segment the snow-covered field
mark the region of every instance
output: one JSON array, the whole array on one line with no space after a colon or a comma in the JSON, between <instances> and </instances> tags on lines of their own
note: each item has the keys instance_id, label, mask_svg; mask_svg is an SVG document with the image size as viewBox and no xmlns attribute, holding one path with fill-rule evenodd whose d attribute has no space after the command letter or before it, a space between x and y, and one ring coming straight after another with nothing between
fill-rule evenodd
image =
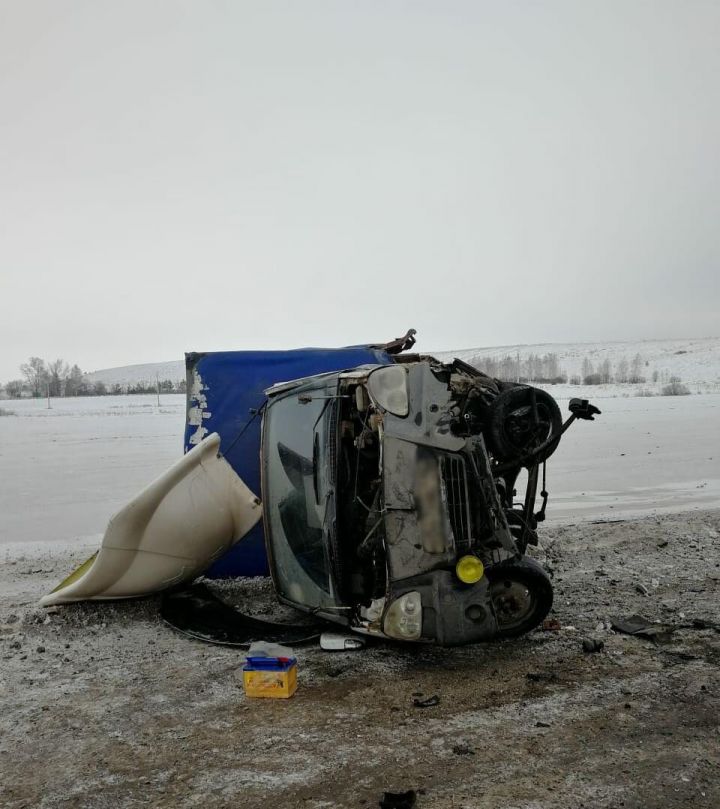
<instances>
[{"instance_id":1,"label":"snow-covered field","mask_svg":"<svg viewBox=\"0 0 720 809\"><path fill-rule=\"evenodd\" d=\"M720 383L720 338L693 338L665 340L619 341L596 343L556 343L469 348L435 354L442 359L457 357L471 363L482 358L502 358L507 356L525 358L531 354L540 355L552 353L557 355L560 367L568 376L581 375L583 360L588 359L596 367L606 359L615 367L624 358L630 363L638 353L642 359L641 373L650 380L654 370L661 376L678 376L686 383Z\"/></svg>"},{"instance_id":2,"label":"snow-covered field","mask_svg":"<svg viewBox=\"0 0 720 809\"><path fill-rule=\"evenodd\" d=\"M0 466L4 483L0 490L0 543L62 540L77 541L103 533L108 517L181 455L185 410L184 395L162 395L159 409L155 395L54 399L50 411L43 400L0 401L0 407L16 414L0 417ZM720 506L720 395L640 398L617 396L608 388L598 402L604 413L594 422L583 422L571 427L548 466L548 487L551 493L548 515L553 522L608 518ZM577 391L554 385L552 391L566 412L568 394L577 395ZM588 388L592 396L601 391Z\"/></svg>"},{"instance_id":3,"label":"snow-covered field","mask_svg":"<svg viewBox=\"0 0 720 809\"><path fill-rule=\"evenodd\" d=\"M720 395L692 395L681 397L626 398L622 397L598 399L602 414L593 422L579 422L569 428L556 453L548 463L548 487L551 497L548 513L550 519L557 522L579 519L609 519L672 512L699 507L712 508L720 506ZM559 399L562 409L567 409L567 399Z\"/></svg>"},{"instance_id":4,"label":"snow-covered field","mask_svg":"<svg viewBox=\"0 0 720 809\"><path fill-rule=\"evenodd\" d=\"M557 355L560 368L570 377L581 374L583 360L587 358L596 366L607 359L614 368L624 358L630 363L638 353L643 360L642 372L650 381L654 370L661 376L678 376L691 385L701 383L704 389L720 391L720 338L687 338L670 340L653 340L594 343L556 343L465 348L450 351L436 352L420 343L417 349L445 360L457 357L469 362L484 358L500 359L507 356L518 357L522 360L532 354L541 355L552 353ZM184 360L132 365L100 370L87 374L91 383L102 382L108 386L118 384L123 386L155 383L156 378L177 383L185 379ZM634 390L632 386L620 386L625 392Z\"/></svg>"},{"instance_id":5,"label":"snow-covered field","mask_svg":"<svg viewBox=\"0 0 720 809\"><path fill-rule=\"evenodd\" d=\"M155 395L53 399L50 411L43 400L0 401L0 407L17 415L0 417L0 462L3 484L0 488L0 543L37 540L73 540L102 533L110 515L181 455L185 407L185 395L161 395L159 409Z\"/></svg>"}]
</instances>

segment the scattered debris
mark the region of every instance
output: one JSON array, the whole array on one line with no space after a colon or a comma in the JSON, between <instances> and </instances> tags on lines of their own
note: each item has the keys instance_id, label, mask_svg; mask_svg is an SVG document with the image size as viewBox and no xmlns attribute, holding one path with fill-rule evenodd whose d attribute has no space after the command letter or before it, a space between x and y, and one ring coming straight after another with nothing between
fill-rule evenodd
<instances>
[{"instance_id":1,"label":"scattered debris","mask_svg":"<svg viewBox=\"0 0 720 809\"><path fill-rule=\"evenodd\" d=\"M409 790L401 793L384 792L383 796L379 803L380 809L412 809L416 804L417 793L413 790Z\"/></svg>"},{"instance_id":2,"label":"scattered debris","mask_svg":"<svg viewBox=\"0 0 720 809\"><path fill-rule=\"evenodd\" d=\"M421 708L425 708L432 707L436 706L440 704L440 698L437 694L425 699L414 698L413 703L414 707Z\"/></svg>"},{"instance_id":3,"label":"scattered debris","mask_svg":"<svg viewBox=\"0 0 720 809\"><path fill-rule=\"evenodd\" d=\"M528 672L525 677L532 682L555 682L558 680L557 675L552 672Z\"/></svg>"},{"instance_id":4,"label":"scattered debris","mask_svg":"<svg viewBox=\"0 0 720 809\"><path fill-rule=\"evenodd\" d=\"M544 620L542 624L542 631L559 631L561 628L561 622L554 618L550 619L550 618Z\"/></svg>"},{"instance_id":5,"label":"scattered debris","mask_svg":"<svg viewBox=\"0 0 720 809\"><path fill-rule=\"evenodd\" d=\"M688 653L668 650L663 653L667 655L675 658L679 661L687 662L699 660L703 659L702 657Z\"/></svg>"},{"instance_id":6,"label":"scattered debris","mask_svg":"<svg viewBox=\"0 0 720 809\"><path fill-rule=\"evenodd\" d=\"M331 669L327 672L327 676L331 678L336 678L340 676L350 669L350 667L340 667Z\"/></svg>"},{"instance_id":7,"label":"scattered debris","mask_svg":"<svg viewBox=\"0 0 720 809\"><path fill-rule=\"evenodd\" d=\"M320 637L320 646L323 650L330 651L344 651L361 649L365 647L366 643L366 638L358 635L352 635L330 632L323 632Z\"/></svg>"},{"instance_id":8,"label":"scattered debris","mask_svg":"<svg viewBox=\"0 0 720 809\"><path fill-rule=\"evenodd\" d=\"M703 630L712 630L720 634L720 624L716 622L710 621L703 619L695 618L688 624L680 625L684 628Z\"/></svg>"},{"instance_id":9,"label":"scattered debris","mask_svg":"<svg viewBox=\"0 0 720 809\"><path fill-rule=\"evenodd\" d=\"M467 743L463 742L453 745L452 750L453 754L458 755L475 755L474 749L470 747Z\"/></svg>"},{"instance_id":10,"label":"scattered debris","mask_svg":"<svg viewBox=\"0 0 720 809\"><path fill-rule=\"evenodd\" d=\"M582 648L585 653L597 653L603 650L604 646L604 641L592 638L585 638L582 643Z\"/></svg>"},{"instance_id":11,"label":"scattered debris","mask_svg":"<svg viewBox=\"0 0 720 809\"><path fill-rule=\"evenodd\" d=\"M676 627L667 624L655 623L646 619L639 615L635 614L625 618L612 618L611 621L612 628L616 631L625 634L641 637L652 641L655 643L666 643L670 641L672 633L675 631Z\"/></svg>"},{"instance_id":12,"label":"scattered debris","mask_svg":"<svg viewBox=\"0 0 720 809\"><path fill-rule=\"evenodd\" d=\"M635 587L635 590L642 595L647 596L651 595L647 587L641 583L637 583Z\"/></svg>"},{"instance_id":13,"label":"scattered debris","mask_svg":"<svg viewBox=\"0 0 720 809\"><path fill-rule=\"evenodd\" d=\"M536 721L535 726L535 727L542 728L547 728L551 727L551 723L543 722L545 721Z\"/></svg>"}]
</instances>

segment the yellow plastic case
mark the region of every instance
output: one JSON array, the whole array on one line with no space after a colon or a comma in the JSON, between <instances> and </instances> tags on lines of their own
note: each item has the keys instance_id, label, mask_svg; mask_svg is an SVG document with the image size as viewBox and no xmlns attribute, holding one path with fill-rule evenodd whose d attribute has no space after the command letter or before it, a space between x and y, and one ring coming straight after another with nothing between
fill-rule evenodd
<instances>
[{"instance_id":1,"label":"yellow plastic case","mask_svg":"<svg viewBox=\"0 0 720 809\"><path fill-rule=\"evenodd\" d=\"M286 699L291 697L297 689L297 664L294 662L283 669L256 668L249 664L243 668L243 681L245 694L249 697L260 698L275 698Z\"/></svg>"}]
</instances>

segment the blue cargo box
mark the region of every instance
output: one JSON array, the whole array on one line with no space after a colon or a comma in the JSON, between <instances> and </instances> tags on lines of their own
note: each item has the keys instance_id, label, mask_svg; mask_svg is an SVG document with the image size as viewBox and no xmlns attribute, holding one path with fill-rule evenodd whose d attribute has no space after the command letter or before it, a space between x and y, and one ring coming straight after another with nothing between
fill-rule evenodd
<instances>
[{"instance_id":1,"label":"blue cargo box","mask_svg":"<svg viewBox=\"0 0 720 809\"><path fill-rule=\"evenodd\" d=\"M282 351L230 351L186 354L187 390L187 415L184 442L185 453L210 433L217 432L221 438L221 452L239 476L253 492L260 496L260 436L261 416L255 415L266 399L263 391L276 383L324 373L350 369L366 364L388 364L393 362L392 356L383 348L366 345L332 349L310 348ZM213 564L206 574L213 578L268 575L268 568L262 523L259 523L246 538Z\"/></svg>"}]
</instances>

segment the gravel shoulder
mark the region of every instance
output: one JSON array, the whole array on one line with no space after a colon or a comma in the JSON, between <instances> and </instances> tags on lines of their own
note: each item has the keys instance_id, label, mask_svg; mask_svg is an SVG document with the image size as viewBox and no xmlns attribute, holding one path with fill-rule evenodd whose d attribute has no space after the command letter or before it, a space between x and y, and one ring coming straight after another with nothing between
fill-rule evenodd
<instances>
[{"instance_id":1,"label":"gravel shoulder","mask_svg":"<svg viewBox=\"0 0 720 809\"><path fill-rule=\"evenodd\" d=\"M41 610L36 600L87 555L88 545L5 545L0 550L0 805L6 808L208 807L281 805L295 807L374 807L383 791L418 790L418 808L501 807L531 809L720 807L720 633L714 629L679 628L665 645L611 631L610 618L640 613L649 619L688 626L695 618L720 625L720 510L597 524L555 525L544 529L537 555L553 571L556 596L553 614L562 627L559 631L537 631L519 640L450 649L378 644L356 653L328 653L314 647L298 649L300 690L288 701L245 699L238 676L244 659L241 651L202 644L175 633L159 619L157 600ZM281 616L267 580L240 580L220 587L224 595L256 615ZM440 696L439 706L414 708L413 695ZM603 641L600 653L583 652L583 638Z\"/></svg>"}]
</instances>

